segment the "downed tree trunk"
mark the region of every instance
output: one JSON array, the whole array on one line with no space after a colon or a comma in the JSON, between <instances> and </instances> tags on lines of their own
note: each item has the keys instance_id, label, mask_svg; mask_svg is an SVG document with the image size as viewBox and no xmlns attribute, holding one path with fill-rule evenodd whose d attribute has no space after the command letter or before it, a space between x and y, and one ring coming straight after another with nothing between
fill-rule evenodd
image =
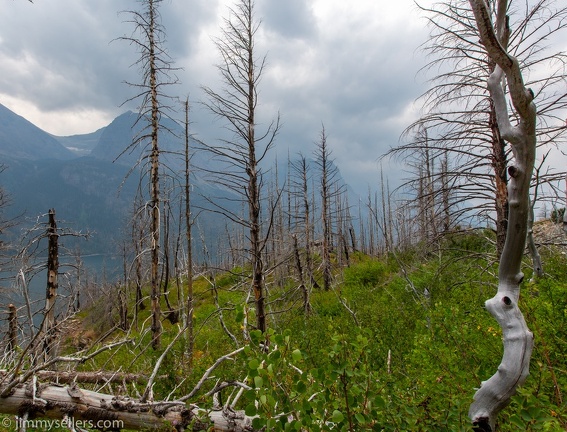
<instances>
[{"instance_id":1,"label":"downed tree trunk","mask_svg":"<svg viewBox=\"0 0 567 432\"><path fill-rule=\"evenodd\" d=\"M29 419L44 418L62 421L68 417L76 424L80 421L86 427L92 427L141 430L146 429L163 429L170 426L172 430L182 431L186 430L199 431L209 430L211 424L215 431L237 432L252 431L252 419L242 412L229 409L209 411L193 407L188 408L182 401L143 403L131 398L111 395L80 389L75 386L40 385L36 387L30 382L15 387L9 396L0 399L0 413L7 414Z\"/></svg>"},{"instance_id":2,"label":"downed tree trunk","mask_svg":"<svg viewBox=\"0 0 567 432\"><path fill-rule=\"evenodd\" d=\"M111 372L90 372L58 371L45 370L34 373L40 381L47 381L58 384L83 383L93 384L110 382L113 383L146 383L148 379L147 375L133 373ZM5 370L0 370L0 381L4 379L5 376L10 376L10 373Z\"/></svg>"}]
</instances>

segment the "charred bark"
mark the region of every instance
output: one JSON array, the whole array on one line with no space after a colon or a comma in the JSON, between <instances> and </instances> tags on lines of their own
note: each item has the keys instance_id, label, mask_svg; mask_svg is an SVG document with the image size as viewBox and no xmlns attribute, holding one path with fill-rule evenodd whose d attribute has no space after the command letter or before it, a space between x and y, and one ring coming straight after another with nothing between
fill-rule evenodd
<instances>
[{"instance_id":1,"label":"charred bark","mask_svg":"<svg viewBox=\"0 0 567 432\"><path fill-rule=\"evenodd\" d=\"M55 312L55 305L57 296L58 284L59 259L58 252L58 239L59 235L57 231L57 225L55 219L55 209L50 209L48 215L49 219L47 232L48 240L47 284L46 287L46 295L45 312L43 324L43 333L45 334L43 350L46 359L50 359L54 354L54 347L56 338L55 333L56 329Z\"/></svg>"}]
</instances>

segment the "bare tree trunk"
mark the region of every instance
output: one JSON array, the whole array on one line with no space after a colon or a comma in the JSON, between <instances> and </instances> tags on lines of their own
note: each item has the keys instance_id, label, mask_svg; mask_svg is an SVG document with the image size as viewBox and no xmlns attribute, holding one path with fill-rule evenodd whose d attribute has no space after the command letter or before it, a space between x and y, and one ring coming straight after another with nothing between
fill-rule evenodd
<instances>
[{"instance_id":1,"label":"bare tree trunk","mask_svg":"<svg viewBox=\"0 0 567 432\"><path fill-rule=\"evenodd\" d=\"M444 152L444 157L441 163L441 184L443 220L443 233L448 233L451 228L451 204L450 200L451 196L451 192L448 173L449 169L449 163L448 152Z\"/></svg>"},{"instance_id":2,"label":"bare tree trunk","mask_svg":"<svg viewBox=\"0 0 567 432\"><path fill-rule=\"evenodd\" d=\"M130 100L141 99L137 121L141 124L141 131L134 140L121 154L129 150L133 150L136 145L142 143L144 148L148 145L149 149L138 161L143 161L146 171L141 178L148 178L149 184L149 198L144 207L150 217L149 228L149 241L147 247L150 253L150 278L151 292L150 296L151 316L152 348L160 349L162 329L160 300L161 296L159 267L160 263L161 233L161 213L162 199L160 193L160 155L161 151L159 143L160 125L160 120L171 108L161 103L162 99L172 99L164 93L165 86L177 84L177 78L169 75L175 70L172 66L172 61L163 47L164 39L164 29L160 22L159 5L162 0L141 0L143 12L130 11L132 18L130 23L134 25L134 36L120 38L129 42L139 50L140 58L135 64L142 67L142 83L131 85L137 88L137 95Z\"/></svg>"},{"instance_id":3,"label":"bare tree trunk","mask_svg":"<svg viewBox=\"0 0 567 432\"><path fill-rule=\"evenodd\" d=\"M17 334L18 327L17 318L17 308L12 304L8 304L8 336L7 347L8 351L11 355L15 354L15 351L18 345Z\"/></svg>"},{"instance_id":4,"label":"bare tree trunk","mask_svg":"<svg viewBox=\"0 0 567 432\"><path fill-rule=\"evenodd\" d=\"M427 235L428 231L427 224L427 201L425 196L426 194L426 185L424 171L422 167L418 167L418 183L419 181L418 190L418 212L419 224L420 240L425 243L427 242Z\"/></svg>"},{"instance_id":5,"label":"bare tree trunk","mask_svg":"<svg viewBox=\"0 0 567 432\"><path fill-rule=\"evenodd\" d=\"M230 10L230 18L225 20L226 28L216 44L224 61L218 66L225 85L225 93L218 93L208 88L203 88L211 101L206 105L214 113L224 118L233 132L235 138L224 142L224 146L207 146L208 150L226 162L228 171L214 174L217 182L224 185L240 195L248 216L245 219L209 200L219 211L248 230L249 236L248 256L251 269L251 292L253 292L256 312L256 327L264 333L266 329L265 292L265 265L263 257L272 226L263 232L262 228L261 211L262 173L260 164L273 144L279 128L279 117L274 121L261 133L256 134L256 110L258 102L258 85L265 63L265 58L255 59L255 36L259 26L254 13L254 2L250 0L238 0L234 8ZM273 213L267 218L273 222Z\"/></svg>"},{"instance_id":6,"label":"bare tree trunk","mask_svg":"<svg viewBox=\"0 0 567 432\"><path fill-rule=\"evenodd\" d=\"M322 257L323 279L323 287L326 291L330 290L332 276L330 248L331 249L330 239L331 235L330 218L330 194L329 151L327 145L327 139L324 127L323 126L321 133L317 151L320 174L321 213L322 229Z\"/></svg>"},{"instance_id":7,"label":"bare tree trunk","mask_svg":"<svg viewBox=\"0 0 567 432\"><path fill-rule=\"evenodd\" d=\"M132 239L134 246L134 250L135 256L134 260L135 272L135 300L134 323L137 328L138 325L138 314L139 310L144 310L146 306L143 301L142 282L142 271L143 237L143 229L138 226L137 218L135 215L132 230Z\"/></svg>"},{"instance_id":8,"label":"bare tree trunk","mask_svg":"<svg viewBox=\"0 0 567 432\"><path fill-rule=\"evenodd\" d=\"M534 213L534 209L530 199L529 204L528 222L527 237L527 244L528 250L532 259L533 277L531 278L535 279L543 275L543 267L540 255L534 240L533 233Z\"/></svg>"},{"instance_id":9,"label":"bare tree trunk","mask_svg":"<svg viewBox=\"0 0 567 432\"><path fill-rule=\"evenodd\" d=\"M302 292L303 296L303 306L304 312L307 316L311 312L311 308L309 296L309 290L305 284L304 275L298 244L297 237L296 235L293 235L293 243L295 262L300 284L300 288Z\"/></svg>"},{"instance_id":10,"label":"bare tree trunk","mask_svg":"<svg viewBox=\"0 0 567 432\"><path fill-rule=\"evenodd\" d=\"M438 232L437 231L436 205L435 200L435 195L433 175L434 171L434 156L431 155L429 147L429 138L427 129L424 129L424 145L425 179L425 190L426 198L425 202L426 220L427 218L426 227L428 228L426 238L428 242L433 240L436 241Z\"/></svg>"},{"instance_id":11,"label":"bare tree trunk","mask_svg":"<svg viewBox=\"0 0 567 432\"><path fill-rule=\"evenodd\" d=\"M470 407L469 416L479 431L493 431L498 413L507 405L519 386L523 384L529 373L529 365L533 344L533 335L529 330L518 305L520 286L524 276L520 268L525 247L530 208L529 193L534 166L536 149L536 108L533 102L533 92L525 88L518 61L506 51L510 30L508 26L507 0L498 0L495 33L486 4L483 0L469 0L475 17L481 40L489 56L497 65L488 80L488 86L494 105L497 122L503 139L511 143L515 164L508 168L509 182L508 188L509 216L507 235L500 261L498 290L496 295L486 302L486 307L499 323L503 331L504 351L502 361L496 373L481 385ZM516 126L511 126L504 90L504 78L509 89L512 103L519 120Z\"/></svg>"},{"instance_id":12,"label":"bare tree trunk","mask_svg":"<svg viewBox=\"0 0 567 432\"><path fill-rule=\"evenodd\" d=\"M359 230L359 247L362 252L369 255L369 250L367 246L364 219L362 215L362 200L359 200L358 210Z\"/></svg>"},{"instance_id":13,"label":"bare tree trunk","mask_svg":"<svg viewBox=\"0 0 567 432\"><path fill-rule=\"evenodd\" d=\"M127 296L125 291L126 287L124 284L124 286L116 285L116 289L118 293L118 300L119 320L120 318L119 327L126 332L129 328L128 317L128 301Z\"/></svg>"},{"instance_id":14,"label":"bare tree trunk","mask_svg":"<svg viewBox=\"0 0 567 432\"><path fill-rule=\"evenodd\" d=\"M253 52L249 49L248 54L248 133L247 137L249 153L248 154L248 198L250 229L250 234L252 261L253 281L252 281L255 299L256 309L257 328L263 332L267 329L266 323L264 289L264 264L262 258L262 246L260 212L260 180L258 176L258 163L256 157L255 116L255 107L256 103L255 94L255 76ZM246 19L252 24L252 6L247 9L248 16ZM250 33L249 43L252 47L252 34Z\"/></svg>"},{"instance_id":15,"label":"bare tree trunk","mask_svg":"<svg viewBox=\"0 0 567 432\"><path fill-rule=\"evenodd\" d=\"M383 234L385 245L385 252L391 251L393 247L391 240L391 232L392 230L391 221L388 220L390 211L386 204L386 195L388 196L388 204L389 202L389 189L386 194L387 189L384 186L384 180L382 167L380 171L381 185L381 198L383 225Z\"/></svg>"},{"instance_id":16,"label":"bare tree trunk","mask_svg":"<svg viewBox=\"0 0 567 432\"><path fill-rule=\"evenodd\" d=\"M55 333L56 329L55 314L55 305L57 297L58 283L59 260L58 251L58 238L59 236L55 219L55 210L50 208L48 216L49 218L47 235L48 237L48 251L46 295L45 312L43 324L43 332L45 336L44 341L44 347L43 352L47 360L51 358L54 354L54 346L56 338Z\"/></svg>"},{"instance_id":17,"label":"bare tree trunk","mask_svg":"<svg viewBox=\"0 0 567 432\"><path fill-rule=\"evenodd\" d=\"M189 101L187 97L185 104L185 215L186 231L187 253L187 294L186 317L185 328L186 326L187 347L186 352L189 364L187 365L191 368L193 359L194 339L193 320L194 306L193 283L193 265L192 242L192 227L190 197L191 197L190 170L189 137Z\"/></svg>"},{"instance_id":18,"label":"bare tree trunk","mask_svg":"<svg viewBox=\"0 0 567 432\"><path fill-rule=\"evenodd\" d=\"M129 329L130 325L128 321L128 305L129 297L128 299L129 284L127 266L127 261L126 259L127 255L126 246L126 242L123 245L123 274L124 278L122 287L118 286L119 294L119 303L121 321L120 324L121 329L125 330L125 331Z\"/></svg>"},{"instance_id":19,"label":"bare tree trunk","mask_svg":"<svg viewBox=\"0 0 567 432\"><path fill-rule=\"evenodd\" d=\"M169 297L171 264L170 255L171 246L170 242L171 220L171 210L169 196L168 196L163 200L167 203L161 206L163 210L163 242L162 275L160 278L160 289L166 304L167 310L166 318L171 324L175 324L179 322L179 310L172 307Z\"/></svg>"},{"instance_id":20,"label":"bare tree trunk","mask_svg":"<svg viewBox=\"0 0 567 432\"><path fill-rule=\"evenodd\" d=\"M311 208L309 196L309 186L308 188L309 177L307 161L305 157L301 155L300 164L301 190L301 194L303 202L304 212L303 216L304 220L304 245L306 260L305 258L307 274L311 286L315 288L320 288L314 276L312 251L311 247L312 238Z\"/></svg>"},{"instance_id":21,"label":"bare tree trunk","mask_svg":"<svg viewBox=\"0 0 567 432\"><path fill-rule=\"evenodd\" d=\"M159 119L159 111L157 81L156 55L155 52L156 45L154 37L155 25L155 17L153 0L149 0L148 10L150 19L147 30L149 41L149 53L151 112L151 160L150 181L151 187L150 191L151 197L150 205L151 211L151 242L150 246L151 254L151 278L152 348L159 349L161 345L161 334L162 330L160 300L159 271L160 229L160 204L159 181L159 146L158 141Z\"/></svg>"}]
</instances>

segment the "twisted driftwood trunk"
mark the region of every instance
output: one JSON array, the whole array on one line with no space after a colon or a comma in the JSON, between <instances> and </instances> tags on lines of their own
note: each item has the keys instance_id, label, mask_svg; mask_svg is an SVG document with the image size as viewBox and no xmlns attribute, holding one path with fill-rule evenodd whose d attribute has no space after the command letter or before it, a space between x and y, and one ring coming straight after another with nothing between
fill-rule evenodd
<instances>
[{"instance_id":1,"label":"twisted driftwood trunk","mask_svg":"<svg viewBox=\"0 0 567 432\"><path fill-rule=\"evenodd\" d=\"M525 247L530 209L529 193L531 177L533 172L536 150L536 108L533 102L533 91L525 88L518 61L506 51L510 31L506 14L508 0L498 0L495 32L485 0L469 0L477 25L482 43L488 55L497 65L488 80L488 88L494 103L497 120L503 138L511 145L514 158L513 164L508 169L509 216L506 240L500 261L498 290L496 295L486 302L486 307L499 323L503 332L504 354L497 371L490 379L484 381L474 397L474 402L470 405L469 415L478 430L485 431L494 431L497 414L507 405L519 386L523 384L529 373L529 365L533 344L533 336L528 328L518 305L520 286L524 276L521 271L521 262ZM504 90L504 81L507 82L513 106L519 119L517 126L511 126Z\"/></svg>"}]
</instances>

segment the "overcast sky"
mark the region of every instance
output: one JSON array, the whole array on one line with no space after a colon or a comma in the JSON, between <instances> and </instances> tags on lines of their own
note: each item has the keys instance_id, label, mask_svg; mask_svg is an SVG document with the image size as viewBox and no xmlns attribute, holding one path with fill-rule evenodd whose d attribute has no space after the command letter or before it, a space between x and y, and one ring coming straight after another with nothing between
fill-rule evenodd
<instances>
[{"instance_id":1,"label":"overcast sky","mask_svg":"<svg viewBox=\"0 0 567 432\"><path fill-rule=\"evenodd\" d=\"M427 37L427 30L412 0L360 0L349 2L342 0L256 0L256 14L263 21L257 42L257 52L267 54L267 67L260 88L261 118L267 121L280 113L283 126L277 141L278 155L301 152L310 155L324 123L328 138L328 143L345 179L363 194L369 185L376 190L379 176L378 158L391 146L396 145L402 131L416 116L414 101L424 90L425 77L418 73L425 62L418 49ZM135 91L123 82L139 82L139 71L131 66L137 58L135 50L128 43L114 39L131 35L132 27L125 22L129 16L118 12L139 7L135 0L36 0L32 3L24 0L0 0L0 102L48 132L59 136L91 132L106 125L126 109L136 109L134 105L122 105ZM202 138L212 139L223 124L217 122L197 103L204 98L200 86L217 87L218 75L214 65L220 60L210 38L218 36L222 17L227 15L228 0L164 0L160 9L167 36L166 46L179 71L180 85L171 91L182 97L189 95L192 105L193 133Z\"/></svg>"}]
</instances>

